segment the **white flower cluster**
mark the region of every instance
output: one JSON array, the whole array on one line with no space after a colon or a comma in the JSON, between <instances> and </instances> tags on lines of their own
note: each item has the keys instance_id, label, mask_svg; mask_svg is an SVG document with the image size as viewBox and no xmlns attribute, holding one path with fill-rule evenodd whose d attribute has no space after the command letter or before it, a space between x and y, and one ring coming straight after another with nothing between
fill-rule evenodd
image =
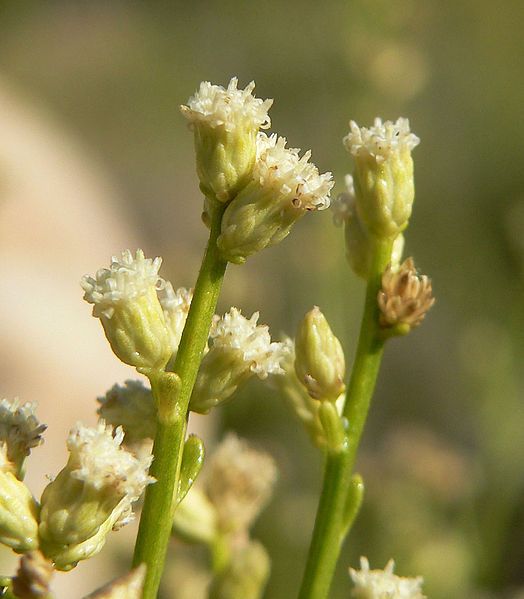
<instances>
[{"instance_id":1,"label":"white flower cluster","mask_svg":"<svg viewBox=\"0 0 524 599\"><path fill-rule=\"evenodd\" d=\"M394 561L391 559L383 570L370 570L369 562L365 557L361 557L361 567L360 571L350 568L350 574L355 586L352 595L355 599L425 599L421 588L423 581L422 577L410 578L396 576L393 572L394 568Z\"/></svg>"},{"instance_id":2,"label":"white flower cluster","mask_svg":"<svg viewBox=\"0 0 524 599\"><path fill-rule=\"evenodd\" d=\"M271 495L277 476L277 470L274 461L269 454L254 449L246 442L233 434L229 434L220 444L211 459L209 472L206 484L207 493L217 512L219 520L223 526L246 530L264 506Z\"/></svg>"},{"instance_id":3,"label":"white flower cluster","mask_svg":"<svg viewBox=\"0 0 524 599\"><path fill-rule=\"evenodd\" d=\"M152 461L152 456L143 455L138 458L121 447L124 435L121 427L116 428L113 435L113 427L101 420L95 428L85 427L79 423L71 432L67 441L67 447L71 454L70 463L73 467L71 476L99 490L103 488L111 488L115 494L127 499L131 503L138 499L146 486L155 480L146 473Z\"/></svg>"},{"instance_id":4,"label":"white flower cluster","mask_svg":"<svg viewBox=\"0 0 524 599\"><path fill-rule=\"evenodd\" d=\"M154 259L145 258L142 250L138 249L134 257L130 250L124 250L120 258L113 255L109 269L103 268L98 270L94 278L88 275L84 276L81 281L81 285L85 292L84 297L85 301L94 305L93 315L98 316L103 315L110 319L114 312L114 305L120 302L132 300L146 294L153 287L157 286L159 279L158 272L163 261L159 256Z\"/></svg>"},{"instance_id":5,"label":"white flower cluster","mask_svg":"<svg viewBox=\"0 0 524 599\"><path fill-rule=\"evenodd\" d=\"M335 200L331 204L331 208L333 216L333 223L337 226L342 226L351 216L354 210L355 200L355 193L353 176L348 173L345 177L346 192L339 194Z\"/></svg>"},{"instance_id":6,"label":"white flower cluster","mask_svg":"<svg viewBox=\"0 0 524 599\"><path fill-rule=\"evenodd\" d=\"M188 100L188 104L180 107L182 114L192 123L202 122L212 127L223 127L227 131L231 131L241 124L254 129L270 127L271 122L267 112L273 103L272 99L262 100L253 96L254 82L249 83L244 90L238 90L238 79L234 76L230 81L227 89L219 85L214 85L206 81L201 83L198 91Z\"/></svg>"},{"instance_id":7,"label":"white flower cluster","mask_svg":"<svg viewBox=\"0 0 524 599\"><path fill-rule=\"evenodd\" d=\"M193 293L193 289L180 288L175 291L172 284L167 280L158 293L159 300L163 310L165 320L171 335L171 344L174 352L178 348L189 310Z\"/></svg>"},{"instance_id":8,"label":"white flower cluster","mask_svg":"<svg viewBox=\"0 0 524 599\"><path fill-rule=\"evenodd\" d=\"M383 122L382 119L377 117L374 121L374 125L369 128L363 127L359 127L355 121L350 120L350 131L343 141L348 151L354 156L366 154L374 158L379 163L383 162L391 153L406 150L410 151L420 143L420 139L414 134L410 132L409 123L408 119L400 117L396 122L388 121Z\"/></svg>"},{"instance_id":9,"label":"white flower cluster","mask_svg":"<svg viewBox=\"0 0 524 599\"><path fill-rule=\"evenodd\" d=\"M260 378L264 379L270 374L282 374L281 362L289 349L285 344L271 341L268 325L256 325L260 314L256 312L248 319L244 317L239 309L232 307L229 312L220 317L215 317L210 333L213 348L237 349L242 351L243 360L250 364L249 369Z\"/></svg>"},{"instance_id":10,"label":"white flower cluster","mask_svg":"<svg viewBox=\"0 0 524 599\"><path fill-rule=\"evenodd\" d=\"M11 461L16 461L24 457L29 455L31 449L43 443L42 433L46 430L47 426L40 423L35 414L36 407L36 403L26 403L21 405L16 398L12 403L6 399L0 400L0 445L6 445L7 458Z\"/></svg>"},{"instance_id":11,"label":"white flower cluster","mask_svg":"<svg viewBox=\"0 0 524 599\"><path fill-rule=\"evenodd\" d=\"M264 133L260 132L257 137L257 160L253 174L253 179L259 181L261 187L269 187L284 196L290 196L295 207L304 210L322 210L328 208L330 203L329 194L334 184L331 172L320 174L316 166L309 162L311 155L310 151L305 152L303 156L299 157L300 150L295 148L286 148L286 139L275 134L268 136Z\"/></svg>"}]
</instances>

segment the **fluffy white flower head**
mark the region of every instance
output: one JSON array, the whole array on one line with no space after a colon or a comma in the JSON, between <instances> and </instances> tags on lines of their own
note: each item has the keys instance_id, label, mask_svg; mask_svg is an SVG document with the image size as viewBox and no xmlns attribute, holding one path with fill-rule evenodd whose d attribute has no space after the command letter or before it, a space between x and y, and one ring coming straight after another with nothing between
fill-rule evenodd
<instances>
[{"instance_id":1,"label":"fluffy white flower head","mask_svg":"<svg viewBox=\"0 0 524 599\"><path fill-rule=\"evenodd\" d=\"M121 447L124 436L124 432L121 427L116 428L113 436L113 427L101 420L95 428L86 427L78 423L68 436L67 447L70 452L71 476L88 484L99 490L103 488L112 488L115 494L132 502L138 499L146 486L155 480L147 474L153 456L144 456L136 457Z\"/></svg>"},{"instance_id":2,"label":"fluffy white flower head","mask_svg":"<svg viewBox=\"0 0 524 599\"><path fill-rule=\"evenodd\" d=\"M341 226L346 222L352 213L355 200L355 196L354 181L352 175L348 174L345 177L346 192L339 194L335 200L331 204L331 208L333 216L333 221L336 226Z\"/></svg>"},{"instance_id":3,"label":"fluffy white flower head","mask_svg":"<svg viewBox=\"0 0 524 599\"><path fill-rule=\"evenodd\" d=\"M394 568L394 561L391 559L383 570L370 570L369 562L365 557L361 557L361 569L358 571L350 568L350 574L355 586L352 595L355 599L426 599L422 592L421 588L423 581L422 577L412 578L408 578L396 576L393 572Z\"/></svg>"},{"instance_id":4,"label":"fluffy white flower head","mask_svg":"<svg viewBox=\"0 0 524 599\"><path fill-rule=\"evenodd\" d=\"M219 85L214 85L206 81L201 83L198 91L188 100L188 104L180 107L182 114L192 123L200 123L205 124L213 128L222 127L227 131L231 131L240 125L251 129L268 128L271 123L268 111L273 102L272 98L264 100L254 97L252 93L255 87L255 82L249 83L244 90L238 89L238 79L234 76L229 83L227 89Z\"/></svg>"},{"instance_id":5,"label":"fluffy white flower head","mask_svg":"<svg viewBox=\"0 0 524 599\"><path fill-rule=\"evenodd\" d=\"M303 156L299 156L300 149L286 148L286 139L275 134L268 136L262 132L257 135L257 160L252 178L259 181L261 187L270 187L282 195L291 197L293 205L297 208L305 210L322 210L328 208L330 204L329 194L334 184L331 172L320 174L316 166L309 162L311 155L310 151L305 152Z\"/></svg>"},{"instance_id":6,"label":"fluffy white flower head","mask_svg":"<svg viewBox=\"0 0 524 599\"><path fill-rule=\"evenodd\" d=\"M274 461L270 455L252 448L246 441L239 439L235 434L229 434L219 445L212 457L206 488L209 497L216 509L220 520L223 526L242 529L247 528L256 517L270 498L277 476L277 470Z\"/></svg>"},{"instance_id":7,"label":"fluffy white flower head","mask_svg":"<svg viewBox=\"0 0 524 599\"><path fill-rule=\"evenodd\" d=\"M159 300L163 310L165 320L171 335L171 342L173 351L177 350L185 324L189 310L193 294L193 289L179 288L175 291L171 283L167 280L158 293Z\"/></svg>"},{"instance_id":8,"label":"fluffy white flower head","mask_svg":"<svg viewBox=\"0 0 524 599\"><path fill-rule=\"evenodd\" d=\"M103 315L109 319L113 315L115 304L131 301L145 294L158 285L163 286L158 274L162 261L160 257L153 259L145 258L142 250L138 248L134 257L130 250L125 250L120 257L112 256L110 267L98 270L94 278L86 274L81 281L81 285L85 292L84 297L85 301L94 305L93 315L98 316Z\"/></svg>"},{"instance_id":9,"label":"fluffy white flower head","mask_svg":"<svg viewBox=\"0 0 524 599\"><path fill-rule=\"evenodd\" d=\"M410 131L408 119L402 117L398 118L396 122L388 121L383 122L382 119L377 117L374 121L374 125L369 128L363 127L359 127L355 121L350 121L350 130L347 136L342 140L347 149L353 156L366 155L373 157L379 163L387 159L392 153L412 150L420 143L420 139Z\"/></svg>"},{"instance_id":10,"label":"fluffy white flower head","mask_svg":"<svg viewBox=\"0 0 524 599\"><path fill-rule=\"evenodd\" d=\"M248 319L244 317L239 309L233 307L221 318L215 318L210 334L212 340L213 348L230 348L242 351L243 359L246 363L250 363L250 370L260 378L264 379L270 374L284 374L280 364L289 349L283 343L271 342L268 325L256 325L260 314L256 312Z\"/></svg>"},{"instance_id":11,"label":"fluffy white flower head","mask_svg":"<svg viewBox=\"0 0 524 599\"><path fill-rule=\"evenodd\" d=\"M16 461L23 458L29 454L31 449L43 443L42 433L46 430L47 426L40 423L35 414L36 407L36 403L27 403L21 404L16 399L11 402L3 398L0 402L0 444L5 444L8 458L11 461Z\"/></svg>"}]
</instances>

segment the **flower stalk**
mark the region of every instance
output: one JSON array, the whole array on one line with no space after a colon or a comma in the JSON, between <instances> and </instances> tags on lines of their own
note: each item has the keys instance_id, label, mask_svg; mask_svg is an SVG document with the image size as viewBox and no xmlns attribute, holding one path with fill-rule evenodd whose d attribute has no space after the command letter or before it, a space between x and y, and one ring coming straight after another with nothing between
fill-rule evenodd
<instances>
[{"instance_id":1,"label":"flower stalk","mask_svg":"<svg viewBox=\"0 0 524 599\"><path fill-rule=\"evenodd\" d=\"M353 518L348 520L345 515L355 511L352 502L361 500L357 494L353 493L348 506L348 494L351 490L352 476L357 451L364 428L382 357L384 342L380 334L379 315L377 296L381 286L381 276L391 259L392 247L392 239L376 240L371 262L372 266L367 285L365 302L355 362L349 379L347 396L343 414L349 423L345 445L338 451L328 451L326 455L323 485L311 543L300 592L299 599L323 599L327 597L343 540L349 531Z\"/></svg>"},{"instance_id":2,"label":"flower stalk","mask_svg":"<svg viewBox=\"0 0 524 599\"><path fill-rule=\"evenodd\" d=\"M176 503L174 491L178 486L187 422L189 402L210 329L227 264L218 254L216 243L225 206L216 202L211 217L210 236L194 291L193 297L173 368L178 384L151 384L159 410L159 420L153 448L154 457L150 472L157 482L147 489L135 549L133 565L146 564L147 569L143 592L143 599L152 599L156 597L163 569Z\"/></svg>"}]
</instances>

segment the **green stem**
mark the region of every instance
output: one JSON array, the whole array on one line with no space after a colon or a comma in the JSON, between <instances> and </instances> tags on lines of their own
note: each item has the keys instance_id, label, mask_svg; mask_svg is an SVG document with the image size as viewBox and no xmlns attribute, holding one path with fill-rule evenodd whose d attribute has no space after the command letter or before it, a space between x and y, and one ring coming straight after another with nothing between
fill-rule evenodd
<instances>
[{"instance_id":1,"label":"green stem","mask_svg":"<svg viewBox=\"0 0 524 599\"><path fill-rule=\"evenodd\" d=\"M159 420L153 448L154 459L149 472L157 481L147 488L134 554L133 567L145 562L147 568L142 599L154 599L157 595L171 531L176 498L174 491L178 486L187 422L189 402L207 340L212 319L216 306L227 264L219 255L216 243L225 206L220 204L212 214L210 236L194 291L186 323L179 346L173 370L179 378L179 385L154 386L152 378L152 387L159 405ZM171 397L167 397L166 389L170 390ZM171 405L171 409L166 410L165 405Z\"/></svg>"},{"instance_id":2,"label":"green stem","mask_svg":"<svg viewBox=\"0 0 524 599\"><path fill-rule=\"evenodd\" d=\"M326 457L323 484L305 571L298 599L325 599L328 595L342 543L349 529L345 516L352 509L346 502L357 452L366 420L371 398L373 394L382 356L384 343L379 333L377 294L381 285L381 276L391 258L391 242L378 242L374 250L372 273L368 281L364 309L356 355L348 386L347 398L343 413L348 422L347 444L341 452L328 452Z\"/></svg>"}]
</instances>

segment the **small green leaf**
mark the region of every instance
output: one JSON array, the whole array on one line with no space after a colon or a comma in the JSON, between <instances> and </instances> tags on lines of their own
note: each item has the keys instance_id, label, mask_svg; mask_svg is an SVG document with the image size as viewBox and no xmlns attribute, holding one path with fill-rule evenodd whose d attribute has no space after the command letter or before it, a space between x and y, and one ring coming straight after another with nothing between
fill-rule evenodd
<instances>
[{"instance_id":1,"label":"small green leaf","mask_svg":"<svg viewBox=\"0 0 524 599\"><path fill-rule=\"evenodd\" d=\"M201 439L195 435L190 435L186 441L184 447L181 468L177 492L177 503L181 502L188 492L196 479L202 467L204 459L205 453L204 445Z\"/></svg>"}]
</instances>

